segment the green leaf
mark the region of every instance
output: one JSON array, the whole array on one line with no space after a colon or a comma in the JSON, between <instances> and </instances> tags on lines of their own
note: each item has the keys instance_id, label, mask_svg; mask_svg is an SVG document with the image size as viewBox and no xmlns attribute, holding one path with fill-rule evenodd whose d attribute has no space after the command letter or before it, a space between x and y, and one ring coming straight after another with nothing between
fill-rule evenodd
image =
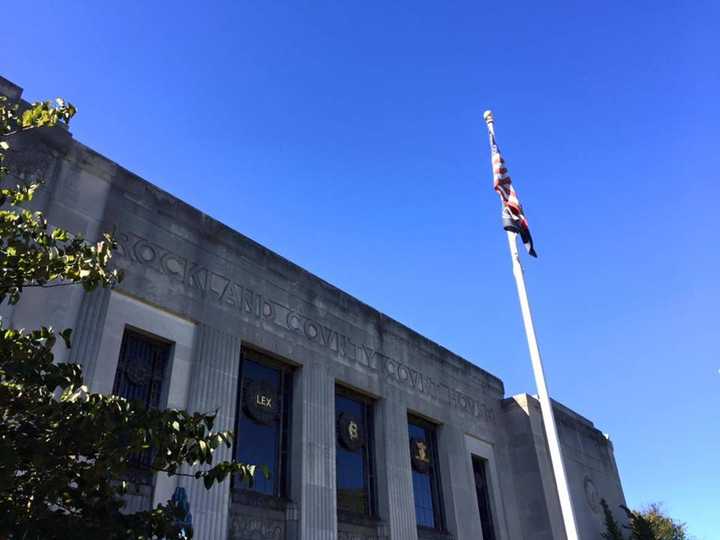
<instances>
[{"instance_id":1,"label":"green leaf","mask_svg":"<svg viewBox=\"0 0 720 540\"><path fill-rule=\"evenodd\" d=\"M62 338L67 348L71 348L71 339L72 329L68 328L64 330L59 334Z\"/></svg>"},{"instance_id":2,"label":"green leaf","mask_svg":"<svg viewBox=\"0 0 720 540\"><path fill-rule=\"evenodd\" d=\"M210 489L212 486L214 481L214 477L212 476L210 472L208 472L203 478L204 485L206 489Z\"/></svg>"}]
</instances>

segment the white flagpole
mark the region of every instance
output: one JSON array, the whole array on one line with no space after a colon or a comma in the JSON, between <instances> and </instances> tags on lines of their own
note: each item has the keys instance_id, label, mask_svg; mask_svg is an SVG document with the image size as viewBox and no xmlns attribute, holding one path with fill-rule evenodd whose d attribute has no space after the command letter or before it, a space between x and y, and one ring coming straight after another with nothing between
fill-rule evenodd
<instances>
[{"instance_id":1,"label":"white flagpole","mask_svg":"<svg viewBox=\"0 0 720 540\"><path fill-rule=\"evenodd\" d=\"M550 399L528 299L523 270L520 261L516 239L516 233L507 231L507 235L513 268L530 355L537 388L541 411L553 469L567 540L579 540L574 508L570 494L568 482ZM491 138L491 145L494 138L494 119L491 111L486 111L484 116Z\"/></svg>"}]
</instances>

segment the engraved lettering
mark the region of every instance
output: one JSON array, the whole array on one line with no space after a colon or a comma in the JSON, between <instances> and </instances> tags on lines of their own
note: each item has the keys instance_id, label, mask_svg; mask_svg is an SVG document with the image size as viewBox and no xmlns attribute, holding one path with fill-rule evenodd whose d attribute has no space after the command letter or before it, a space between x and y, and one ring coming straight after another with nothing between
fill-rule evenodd
<instances>
[{"instance_id":1,"label":"engraved lettering","mask_svg":"<svg viewBox=\"0 0 720 540\"><path fill-rule=\"evenodd\" d=\"M131 253L127 246L129 245L130 239L128 235L124 233L118 234L116 239L117 243L117 248L115 253L118 257L122 257L132 259Z\"/></svg>"},{"instance_id":2,"label":"engraved lettering","mask_svg":"<svg viewBox=\"0 0 720 540\"><path fill-rule=\"evenodd\" d=\"M391 358L363 343L357 344L349 337L315 320L301 315L287 306L266 298L226 276L213 272L209 269L163 248L164 242L154 243L136 235L119 232L116 236L118 243L117 256L133 263L149 267L183 284L189 291L199 290L204 298L211 298L221 306L229 306L238 310L242 314L253 314L258 318L263 318L339 355L348 361L355 362L357 367L367 370L383 369L386 377L410 391L416 391L440 402L444 402L466 414L491 422L496 422L493 408L418 371L409 366ZM489 393L492 387L481 377L473 374L470 381L482 387L482 393ZM273 405L270 397L261 395L257 399L257 405L269 408ZM207 291L212 291L214 295L206 296ZM358 354L358 349L362 349L362 354Z\"/></svg>"},{"instance_id":3,"label":"engraved lettering","mask_svg":"<svg viewBox=\"0 0 720 540\"><path fill-rule=\"evenodd\" d=\"M230 280L226 278L215 273L211 273L209 281L209 290L213 292L221 299L230 283Z\"/></svg>"},{"instance_id":4,"label":"engraved lettering","mask_svg":"<svg viewBox=\"0 0 720 540\"><path fill-rule=\"evenodd\" d=\"M337 344L338 342L338 333L327 327L320 325L320 335L322 344L334 351L338 350Z\"/></svg>"},{"instance_id":5,"label":"engraved lettering","mask_svg":"<svg viewBox=\"0 0 720 540\"><path fill-rule=\"evenodd\" d=\"M427 394L432 396L437 399L437 386L431 377L427 376L421 377L422 385L424 386L424 390Z\"/></svg>"},{"instance_id":6,"label":"engraved lettering","mask_svg":"<svg viewBox=\"0 0 720 540\"><path fill-rule=\"evenodd\" d=\"M355 345L349 337L345 336L343 338L343 356L351 360L355 360L357 356L357 345Z\"/></svg>"},{"instance_id":7,"label":"engraved lettering","mask_svg":"<svg viewBox=\"0 0 720 540\"><path fill-rule=\"evenodd\" d=\"M460 394L458 396L458 401L460 408L465 409L467 409L468 403L464 396Z\"/></svg>"},{"instance_id":8,"label":"engraved lettering","mask_svg":"<svg viewBox=\"0 0 720 540\"><path fill-rule=\"evenodd\" d=\"M406 381L409 377L409 373L407 368L403 365L400 365L397 370L398 379L402 382Z\"/></svg>"},{"instance_id":9,"label":"engraved lettering","mask_svg":"<svg viewBox=\"0 0 720 540\"><path fill-rule=\"evenodd\" d=\"M374 357L375 357L376 353L373 349L365 345L362 345L362 348L366 362L363 362L367 365L372 365Z\"/></svg>"},{"instance_id":10,"label":"engraved lettering","mask_svg":"<svg viewBox=\"0 0 720 540\"><path fill-rule=\"evenodd\" d=\"M193 288L199 289L200 291L204 293L207 291L208 279L208 271L204 268L197 265L193 264L188 274L188 285Z\"/></svg>"},{"instance_id":11,"label":"engraved lettering","mask_svg":"<svg viewBox=\"0 0 720 540\"><path fill-rule=\"evenodd\" d=\"M410 377L412 386L417 389L421 392L423 392L422 375L418 371L414 370L410 370Z\"/></svg>"},{"instance_id":12,"label":"engraved lettering","mask_svg":"<svg viewBox=\"0 0 720 540\"><path fill-rule=\"evenodd\" d=\"M287 317L287 325L289 329L299 332L301 328L300 319L296 313L290 310Z\"/></svg>"},{"instance_id":13,"label":"engraved lettering","mask_svg":"<svg viewBox=\"0 0 720 540\"><path fill-rule=\"evenodd\" d=\"M252 313L254 309L254 305L255 297L254 293L249 289L245 288L243 291L242 304L242 308L245 312Z\"/></svg>"},{"instance_id":14,"label":"engraved lettering","mask_svg":"<svg viewBox=\"0 0 720 540\"><path fill-rule=\"evenodd\" d=\"M238 299L242 296L242 288L235 283L229 281L227 286L221 295L219 301L233 307L239 308L240 306Z\"/></svg>"},{"instance_id":15,"label":"engraved lettering","mask_svg":"<svg viewBox=\"0 0 720 540\"><path fill-rule=\"evenodd\" d=\"M274 319L274 308L272 304L266 300L263 300L262 305L262 313L264 317L270 319Z\"/></svg>"},{"instance_id":16,"label":"engraved lettering","mask_svg":"<svg viewBox=\"0 0 720 540\"><path fill-rule=\"evenodd\" d=\"M308 339L312 341L316 339L319 333L317 325L313 322L307 318L303 326L303 330L305 335Z\"/></svg>"},{"instance_id":17,"label":"engraved lettering","mask_svg":"<svg viewBox=\"0 0 720 540\"><path fill-rule=\"evenodd\" d=\"M187 262L186 260L169 252L163 255L160 260L161 267L166 273L172 277L177 277L182 281L184 281Z\"/></svg>"},{"instance_id":18,"label":"engraved lettering","mask_svg":"<svg viewBox=\"0 0 720 540\"><path fill-rule=\"evenodd\" d=\"M144 263L150 263L154 261L157 255L155 250L148 242L141 241L136 243L134 249L135 254L138 260Z\"/></svg>"}]
</instances>

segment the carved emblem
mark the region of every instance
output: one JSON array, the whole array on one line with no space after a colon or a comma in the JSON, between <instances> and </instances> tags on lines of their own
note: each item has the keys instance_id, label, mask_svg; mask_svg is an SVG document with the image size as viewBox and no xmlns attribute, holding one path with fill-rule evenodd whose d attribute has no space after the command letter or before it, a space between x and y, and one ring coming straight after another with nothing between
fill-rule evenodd
<instances>
[{"instance_id":1,"label":"carved emblem","mask_svg":"<svg viewBox=\"0 0 720 540\"><path fill-rule=\"evenodd\" d=\"M147 365L146 365L139 359L136 360L129 362L125 368L125 376L130 383L136 386L142 386L146 384L151 376Z\"/></svg>"},{"instance_id":2,"label":"carved emblem","mask_svg":"<svg viewBox=\"0 0 720 540\"><path fill-rule=\"evenodd\" d=\"M347 413L341 413L338 418L338 434L341 445L348 450L354 452L360 449L364 443L364 435L362 431L360 423L351 415Z\"/></svg>"},{"instance_id":3,"label":"carved emblem","mask_svg":"<svg viewBox=\"0 0 720 540\"><path fill-rule=\"evenodd\" d=\"M430 453L428 445L425 440L417 439L411 439L410 443L411 459L413 467L416 471L424 474L428 472L431 460L430 459Z\"/></svg>"},{"instance_id":4,"label":"carved emblem","mask_svg":"<svg viewBox=\"0 0 720 540\"><path fill-rule=\"evenodd\" d=\"M274 386L265 381L253 381L246 385L244 393L244 407L247 414L258 423L266 425L272 423L277 417L279 410L279 405L277 396Z\"/></svg>"},{"instance_id":5,"label":"carved emblem","mask_svg":"<svg viewBox=\"0 0 720 540\"><path fill-rule=\"evenodd\" d=\"M601 509L599 501L600 498L596 487L593 481L589 476L585 476L584 483L584 488L586 499L591 510L595 513L600 513L600 509Z\"/></svg>"},{"instance_id":6,"label":"carved emblem","mask_svg":"<svg viewBox=\"0 0 720 540\"><path fill-rule=\"evenodd\" d=\"M284 524L277 520L248 516L233 516L230 533L231 540L279 540L284 536L283 532Z\"/></svg>"}]
</instances>

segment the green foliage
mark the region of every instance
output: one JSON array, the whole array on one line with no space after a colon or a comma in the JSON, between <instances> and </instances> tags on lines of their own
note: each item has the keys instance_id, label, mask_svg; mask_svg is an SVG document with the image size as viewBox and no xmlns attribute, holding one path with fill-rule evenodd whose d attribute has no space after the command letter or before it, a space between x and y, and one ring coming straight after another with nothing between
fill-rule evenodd
<instances>
[{"instance_id":1,"label":"green foliage","mask_svg":"<svg viewBox=\"0 0 720 540\"><path fill-rule=\"evenodd\" d=\"M607 540L624 540L620 527L613 515L605 499L601 499L601 504L603 509L606 528L606 532L602 534L602 537Z\"/></svg>"},{"instance_id":2,"label":"green foliage","mask_svg":"<svg viewBox=\"0 0 720 540\"><path fill-rule=\"evenodd\" d=\"M0 136L4 137L25 130L43 127L51 127L61 123L67 124L78 110L71 104L66 102L60 98L56 99L54 104L52 101L36 102L21 112L19 106L9 104L6 96L0 96ZM7 146L2 149L7 151Z\"/></svg>"},{"instance_id":3,"label":"green foliage","mask_svg":"<svg viewBox=\"0 0 720 540\"><path fill-rule=\"evenodd\" d=\"M664 514L658 504L653 504L640 511L633 511L624 506L620 506L628 517L629 526L624 527L630 531L629 540L690 540L687 530L686 524L677 522ZM623 537L604 499L601 502L605 515L606 531L602 536L606 539L611 540L622 539Z\"/></svg>"},{"instance_id":4,"label":"green foliage","mask_svg":"<svg viewBox=\"0 0 720 540\"><path fill-rule=\"evenodd\" d=\"M4 327L0 321L0 539L141 538L184 538L176 523L182 511L170 502L145 512L122 514L123 496L129 491L128 475L137 464L133 457L151 448L153 458L147 469L173 475L184 474L203 481L207 489L233 475L251 483L256 467L234 462L223 462L212 466L213 450L231 444L232 432L213 432L214 414L192 414L178 410L155 410L117 396L90 393L84 385L81 366L70 363L55 364L52 350L59 338L70 348L71 330L56 333L51 327L27 331ZM51 230L42 214L22 207L33 198L39 184L0 189L0 302L18 303L25 288L77 284L88 290L115 285L122 276L108 268L115 242L109 234L94 244L60 229ZM4 99L0 100L0 182L9 172L2 166L12 138L29 129L48 127L70 120L77 110L63 101L36 103L21 113ZM180 471L183 465L196 467L191 475Z\"/></svg>"},{"instance_id":5,"label":"green foliage","mask_svg":"<svg viewBox=\"0 0 720 540\"><path fill-rule=\"evenodd\" d=\"M624 510L628 517L630 524L627 528L630 530L630 540L658 540L656 537L650 524L640 513L631 511L628 507L622 505L619 507Z\"/></svg>"},{"instance_id":6,"label":"green foliage","mask_svg":"<svg viewBox=\"0 0 720 540\"><path fill-rule=\"evenodd\" d=\"M647 523L648 523L657 540L688 540L687 524L675 521L663 512L660 504L654 503L636 513Z\"/></svg>"},{"instance_id":7,"label":"green foliage","mask_svg":"<svg viewBox=\"0 0 720 540\"><path fill-rule=\"evenodd\" d=\"M110 235L104 235L100 241L90 244L81 237L60 229L50 230L46 219L41 213L25 209L22 205L31 201L40 186L37 182L29 185L0 189L0 255L2 262L0 269L0 303L7 298L11 304L17 303L24 287L35 287L79 283L89 291L100 285L110 286L120 277L116 271L108 271L107 266L115 244ZM28 129L51 126L60 121L68 123L77 110L71 105L57 99L57 106L53 107L50 102L35 103L20 115L15 107L8 106L4 98L0 102L0 133L4 134L0 143L0 166L5 158L5 152L11 148L7 140ZM0 171L0 178L4 178L8 171L3 167Z\"/></svg>"}]
</instances>

